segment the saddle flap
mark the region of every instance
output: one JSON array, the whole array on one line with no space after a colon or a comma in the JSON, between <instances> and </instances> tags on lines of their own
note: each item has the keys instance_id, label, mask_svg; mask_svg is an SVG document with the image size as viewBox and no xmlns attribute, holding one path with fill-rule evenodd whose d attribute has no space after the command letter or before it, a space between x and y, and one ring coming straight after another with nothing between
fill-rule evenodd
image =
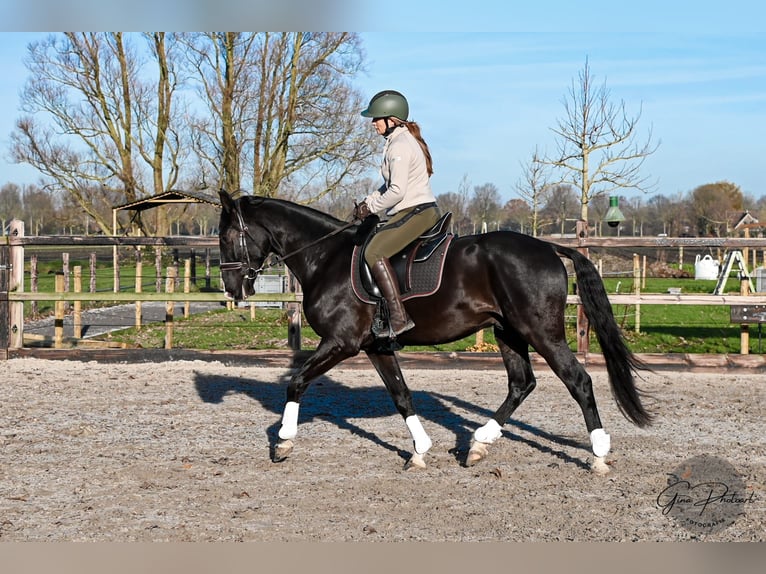
<instances>
[{"instance_id":1,"label":"saddle flap","mask_svg":"<svg viewBox=\"0 0 766 574\"><path fill-rule=\"evenodd\" d=\"M447 212L433 226L400 252L389 258L398 281L403 300L414 297L432 294L439 287L442 264L450 241L454 236L447 231L451 222L452 212ZM355 247L352 262L352 286L360 299L370 302L381 298L381 294L362 255L364 249L374 233L366 238L364 245ZM436 261L432 266L426 263L438 252ZM413 278L420 279L420 275L425 279L426 283L416 280L417 286L413 286Z\"/></svg>"}]
</instances>

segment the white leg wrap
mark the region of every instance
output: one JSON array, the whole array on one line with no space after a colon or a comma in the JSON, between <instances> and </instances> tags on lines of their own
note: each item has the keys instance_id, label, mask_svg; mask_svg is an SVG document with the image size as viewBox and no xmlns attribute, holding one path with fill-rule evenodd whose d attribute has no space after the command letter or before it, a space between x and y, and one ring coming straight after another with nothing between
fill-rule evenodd
<instances>
[{"instance_id":1,"label":"white leg wrap","mask_svg":"<svg viewBox=\"0 0 766 574\"><path fill-rule=\"evenodd\" d=\"M412 415L404 419L409 430L414 443L415 452L419 454L423 454L431 448L432 442L430 438L426 433L421 423L416 415Z\"/></svg>"},{"instance_id":2,"label":"white leg wrap","mask_svg":"<svg viewBox=\"0 0 766 574\"><path fill-rule=\"evenodd\" d=\"M279 438L284 440L296 438L297 433L297 425L299 409L299 403L290 401L286 403L283 413L281 426L278 434Z\"/></svg>"},{"instance_id":3,"label":"white leg wrap","mask_svg":"<svg viewBox=\"0 0 766 574\"><path fill-rule=\"evenodd\" d=\"M482 443L491 444L501 436L502 434L501 426L494 419L490 419L485 425L477 429L474 433L474 439Z\"/></svg>"},{"instance_id":4,"label":"white leg wrap","mask_svg":"<svg viewBox=\"0 0 766 574\"><path fill-rule=\"evenodd\" d=\"M610 435L605 432L602 428L594 429L590 434L594 456L601 457L605 457L608 453L610 449Z\"/></svg>"}]
</instances>

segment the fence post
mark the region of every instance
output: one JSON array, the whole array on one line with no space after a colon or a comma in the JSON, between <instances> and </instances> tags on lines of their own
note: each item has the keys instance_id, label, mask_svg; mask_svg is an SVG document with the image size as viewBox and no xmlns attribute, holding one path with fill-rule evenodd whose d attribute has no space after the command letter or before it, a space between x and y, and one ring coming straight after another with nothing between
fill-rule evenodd
<instances>
[{"instance_id":1,"label":"fence post","mask_svg":"<svg viewBox=\"0 0 766 574\"><path fill-rule=\"evenodd\" d=\"M587 354L589 350L589 322L582 305L577 305L576 329L577 351L579 353ZM588 225L587 221L581 220L576 220L576 234L580 241L587 240L588 234ZM579 247L578 250L584 255L589 258L589 251L587 247Z\"/></svg>"},{"instance_id":2,"label":"fence post","mask_svg":"<svg viewBox=\"0 0 766 574\"><path fill-rule=\"evenodd\" d=\"M211 289L211 252L209 248L205 248L205 289Z\"/></svg>"},{"instance_id":3,"label":"fence post","mask_svg":"<svg viewBox=\"0 0 766 574\"><path fill-rule=\"evenodd\" d=\"M288 309L287 308L288 317L288 347L294 351L300 351L302 346L301 333L301 308L299 303L287 303Z\"/></svg>"},{"instance_id":4,"label":"fence post","mask_svg":"<svg viewBox=\"0 0 766 574\"><path fill-rule=\"evenodd\" d=\"M96 291L97 285L96 281L97 277L96 273L97 265L97 256L95 252L91 252L89 255L89 293L95 293Z\"/></svg>"},{"instance_id":5,"label":"fence post","mask_svg":"<svg viewBox=\"0 0 766 574\"><path fill-rule=\"evenodd\" d=\"M39 278L38 265L38 255L33 253L30 257L30 292L38 292L38 282ZM31 301L31 314L32 318L37 318L39 314L39 305L37 300Z\"/></svg>"},{"instance_id":6,"label":"fence post","mask_svg":"<svg viewBox=\"0 0 766 574\"><path fill-rule=\"evenodd\" d=\"M484 329L481 329L475 333L475 346L480 353L484 344Z\"/></svg>"},{"instance_id":7,"label":"fence post","mask_svg":"<svg viewBox=\"0 0 766 574\"><path fill-rule=\"evenodd\" d=\"M79 299L73 302L73 334L74 338L78 339L82 338L82 303ZM78 265L73 267L74 291L76 293L82 293L82 267Z\"/></svg>"},{"instance_id":8,"label":"fence post","mask_svg":"<svg viewBox=\"0 0 766 574\"><path fill-rule=\"evenodd\" d=\"M158 293L162 292L162 246L155 246L155 270L156 282L155 280L156 292Z\"/></svg>"},{"instance_id":9,"label":"fence post","mask_svg":"<svg viewBox=\"0 0 766 574\"><path fill-rule=\"evenodd\" d=\"M184 280L183 289L184 293L189 293L191 285L191 275L192 263L190 259L186 259L184 262ZM184 318L188 319L190 316L190 302L186 301L184 304Z\"/></svg>"},{"instance_id":10,"label":"fence post","mask_svg":"<svg viewBox=\"0 0 766 574\"><path fill-rule=\"evenodd\" d=\"M173 345L173 332L174 302L171 300L166 301L166 311L165 322L166 332L164 349L172 349ZM177 274L176 267L171 266L167 268L166 287L166 293L173 293L175 289L176 274Z\"/></svg>"},{"instance_id":11,"label":"fence post","mask_svg":"<svg viewBox=\"0 0 766 574\"><path fill-rule=\"evenodd\" d=\"M54 303L54 348L59 349L63 347L64 315L64 311L65 301L61 300ZM65 280L63 272L56 272L55 279L55 293L64 293Z\"/></svg>"},{"instance_id":12,"label":"fence post","mask_svg":"<svg viewBox=\"0 0 766 574\"><path fill-rule=\"evenodd\" d=\"M70 292L70 255L67 251L62 254L62 269L64 277L64 292ZM64 305L65 312L69 312L69 302L65 302L65 307Z\"/></svg>"},{"instance_id":13,"label":"fence post","mask_svg":"<svg viewBox=\"0 0 766 574\"><path fill-rule=\"evenodd\" d=\"M646 255L643 255L642 258L641 284L641 286L642 290L646 288L647 265L647 259Z\"/></svg>"},{"instance_id":14,"label":"fence post","mask_svg":"<svg viewBox=\"0 0 766 574\"><path fill-rule=\"evenodd\" d=\"M8 349L10 345L10 313L9 306L8 291L10 268L10 248L5 237L3 237L4 242L0 246L0 359L5 361L8 357Z\"/></svg>"},{"instance_id":15,"label":"fence post","mask_svg":"<svg viewBox=\"0 0 766 574\"><path fill-rule=\"evenodd\" d=\"M11 266L8 290L20 293L24 293L24 248L21 246L12 246L10 249L10 264ZM9 303L10 317L10 348L23 348L24 305L21 301ZM25 237L25 225L23 221L14 218L10 225L10 236Z\"/></svg>"},{"instance_id":16,"label":"fence post","mask_svg":"<svg viewBox=\"0 0 766 574\"><path fill-rule=\"evenodd\" d=\"M749 327L747 323L740 323L740 354L749 354L750 343L749 340ZM749 280L746 276L740 277L740 295L747 296L749 293Z\"/></svg>"},{"instance_id":17,"label":"fence post","mask_svg":"<svg viewBox=\"0 0 766 574\"><path fill-rule=\"evenodd\" d=\"M113 290L115 293L120 292L120 279L119 256L118 247L116 244L113 248Z\"/></svg>"},{"instance_id":18,"label":"fence post","mask_svg":"<svg viewBox=\"0 0 766 574\"><path fill-rule=\"evenodd\" d=\"M136 259L135 263L136 267L135 286L135 293L142 293L142 254L140 246L139 246L136 251L135 255ZM137 330L140 330L142 326L142 301L136 301L135 306L135 326Z\"/></svg>"},{"instance_id":19,"label":"fence post","mask_svg":"<svg viewBox=\"0 0 766 574\"><path fill-rule=\"evenodd\" d=\"M301 323L301 303L287 302L288 328L288 347L294 351L300 351L302 346ZM302 293L302 286L288 269L286 269L288 284L288 290L297 294Z\"/></svg>"},{"instance_id":20,"label":"fence post","mask_svg":"<svg viewBox=\"0 0 766 574\"><path fill-rule=\"evenodd\" d=\"M641 272L639 255L635 253L633 255L633 264L634 294L638 296L641 292ZM636 333L640 333L641 313L641 304L637 302L635 306L635 325L634 329Z\"/></svg>"}]
</instances>

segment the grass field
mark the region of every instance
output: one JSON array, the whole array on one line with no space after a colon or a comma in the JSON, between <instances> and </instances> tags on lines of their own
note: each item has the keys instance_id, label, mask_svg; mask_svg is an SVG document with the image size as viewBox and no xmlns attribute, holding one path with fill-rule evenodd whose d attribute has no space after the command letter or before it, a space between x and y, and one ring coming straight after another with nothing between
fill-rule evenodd
<instances>
[{"instance_id":1,"label":"grass field","mask_svg":"<svg viewBox=\"0 0 766 574\"><path fill-rule=\"evenodd\" d=\"M636 308L631 305L613 305L613 311L631 349L638 353L734 353L740 350L740 326L730 323L729 306L655 305L642 305L640 311L640 331L636 331ZM231 311L222 309L175 322L174 347L216 350L235 349L265 349L286 347L287 315L283 310L258 309L252 321L249 310L238 309ZM130 329L110 334L110 340L146 348L158 348L164 345L165 329L162 324L145 325L140 331ZM713 293L715 282L689 279L647 278L641 292L646 293L667 293L670 288L680 288L682 293ZM476 336L444 345L414 348L410 350L447 351L496 351L492 329L483 332L483 344L477 344ZM60 261L40 263L38 273L38 291L53 291L55 274L60 268ZM633 277L606 277L604 283L608 293L630 293L634 291ZM112 290L112 267L104 265L96 271L96 291ZM303 349L313 349L318 342L318 336L303 319L302 343ZM135 266L127 265L120 268L121 283L124 289L132 290L135 283ZM567 335L571 347L575 350L575 306L569 306L567 313ZM154 268L144 265L144 290L154 290ZM87 261L71 260L70 268L80 264L83 268L83 290L87 290L90 280ZM52 313L53 302L38 301L37 317ZM739 293L739 281L733 276L727 283L726 292ZM756 326L752 327L751 352L760 352ZM599 351L595 337L591 336L591 351ZM31 303L26 302L25 316L32 317ZM85 303L82 307L97 305ZM219 276L215 269L212 277Z\"/></svg>"}]
</instances>

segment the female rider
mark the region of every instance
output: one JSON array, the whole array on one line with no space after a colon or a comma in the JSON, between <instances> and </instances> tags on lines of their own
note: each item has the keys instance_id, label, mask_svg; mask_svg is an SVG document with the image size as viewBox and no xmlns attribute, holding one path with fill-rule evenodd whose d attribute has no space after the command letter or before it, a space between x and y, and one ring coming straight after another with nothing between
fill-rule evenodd
<instances>
[{"instance_id":1,"label":"female rider","mask_svg":"<svg viewBox=\"0 0 766 574\"><path fill-rule=\"evenodd\" d=\"M389 314L389 328L388 337L393 338L415 326L403 306L396 276L388 260L439 221L440 213L428 180L433 172L431 154L417 124L408 120L409 108L406 98L398 91L384 90L373 96L367 108L361 112L362 116L371 118L377 133L386 138L380 172L385 183L355 207L354 217L362 220L385 209L389 218L373 237L365 250L365 259L388 306Z\"/></svg>"}]
</instances>

